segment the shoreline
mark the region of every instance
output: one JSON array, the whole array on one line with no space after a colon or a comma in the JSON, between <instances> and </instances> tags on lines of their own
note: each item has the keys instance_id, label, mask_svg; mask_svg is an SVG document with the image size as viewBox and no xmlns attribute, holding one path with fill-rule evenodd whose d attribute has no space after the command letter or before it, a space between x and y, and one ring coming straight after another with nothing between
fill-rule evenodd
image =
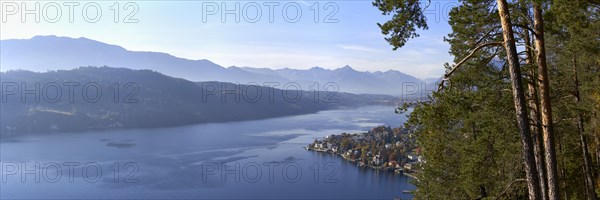
<instances>
[{"instance_id":1,"label":"shoreline","mask_svg":"<svg viewBox=\"0 0 600 200\"><path fill-rule=\"evenodd\" d=\"M414 172L407 172L403 169L402 168L400 172L396 169L385 168L381 166L365 165L358 166L358 163L357 167L368 167L374 170L389 172L393 172L396 174L404 175L405 176L411 178L415 180L418 180ZM303 147L304 149L308 151L312 151L322 153L326 153L341 157L345 160L353 163L357 163L357 160L355 159L347 158L344 154L338 153L330 152L326 150L319 149L315 149L307 146L308 147Z\"/></svg>"}]
</instances>

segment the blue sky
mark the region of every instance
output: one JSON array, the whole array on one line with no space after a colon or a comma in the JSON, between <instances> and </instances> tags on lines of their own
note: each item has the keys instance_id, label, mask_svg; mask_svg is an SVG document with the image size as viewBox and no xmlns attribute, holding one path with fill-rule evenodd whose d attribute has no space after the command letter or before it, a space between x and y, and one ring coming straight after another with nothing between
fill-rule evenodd
<instances>
[{"instance_id":1,"label":"blue sky","mask_svg":"<svg viewBox=\"0 0 600 200\"><path fill-rule=\"evenodd\" d=\"M24 9L33 10L36 2L2 1L0 39L29 38L36 35L55 35L73 37L85 37L107 43L119 45L129 50L165 52L180 57L191 59L208 59L223 66L240 66L307 69L316 66L332 69L347 65L361 71L382 71L394 69L422 78L440 77L444 72L443 63L452 61L452 57L447 53L449 46L443 42L443 37L452 30L447 23L447 11L457 2L453 1L433 1L426 11L430 30L420 31L421 37L410 41L406 46L395 51L388 45L376 24L387 20L390 16L384 16L367 0L335 1L242 1L228 0L226 1L144 1L127 4L128 1L96 1L81 2L73 8L72 23L69 18L69 8L64 1L40 1L36 13L40 18L39 23L35 21L36 14L21 15ZM124 23L127 16L136 10L128 23ZM223 14L225 9L237 14ZM102 15L97 15L97 10L101 10ZM236 16L241 19L236 23ZM235 11L236 4L240 6ZM119 11L116 17L117 6Z\"/></svg>"}]
</instances>

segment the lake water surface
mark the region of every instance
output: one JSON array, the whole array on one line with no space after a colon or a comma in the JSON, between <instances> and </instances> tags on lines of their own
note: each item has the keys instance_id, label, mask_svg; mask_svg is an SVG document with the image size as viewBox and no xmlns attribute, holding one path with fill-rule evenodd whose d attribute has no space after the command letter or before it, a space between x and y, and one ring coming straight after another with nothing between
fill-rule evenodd
<instances>
[{"instance_id":1,"label":"lake water surface","mask_svg":"<svg viewBox=\"0 0 600 200\"><path fill-rule=\"evenodd\" d=\"M323 111L318 113L253 121L203 124L171 128L99 131L91 132L41 134L17 136L0 140L0 156L2 179L0 183L0 198L5 199L219 199L390 199L411 199L410 195L401 193L405 190L414 190L415 186L410 183L410 178L400 175L361 168L336 156L304 150L305 146L314 140L331 134L350 133L368 130L377 125L401 126L407 117L394 114L394 107L380 106L370 106L353 109Z\"/></svg>"}]
</instances>

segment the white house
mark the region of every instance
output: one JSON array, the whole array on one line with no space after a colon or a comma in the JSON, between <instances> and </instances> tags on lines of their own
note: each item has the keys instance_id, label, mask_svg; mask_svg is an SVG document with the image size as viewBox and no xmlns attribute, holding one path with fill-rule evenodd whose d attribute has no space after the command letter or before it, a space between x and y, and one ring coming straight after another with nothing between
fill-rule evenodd
<instances>
[{"instance_id":1,"label":"white house","mask_svg":"<svg viewBox=\"0 0 600 200\"><path fill-rule=\"evenodd\" d=\"M408 154L408 158L411 160L417 160L418 158L416 155L412 154Z\"/></svg>"},{"instance_id":2,"label":"white house","mask_svg":"<svg viewBox=\"0 0 600 200\"><path fill-rule=\"evenodd\" d=\"M381 162L381 157L378 153L378 155L375 155L373 158L373 164L375 165L379 165Z\"/></svg>"},{"instance_id":3,"label":"white house","mask_svg":"<svg viewBox=\"0 0 600 200\"><path fill-rule=\"evenodd\" d=\"M412 164L411 163L407 163L404 165L404 169L409 170L413 169L412 168Z\"/></svg>"}]
</instances>

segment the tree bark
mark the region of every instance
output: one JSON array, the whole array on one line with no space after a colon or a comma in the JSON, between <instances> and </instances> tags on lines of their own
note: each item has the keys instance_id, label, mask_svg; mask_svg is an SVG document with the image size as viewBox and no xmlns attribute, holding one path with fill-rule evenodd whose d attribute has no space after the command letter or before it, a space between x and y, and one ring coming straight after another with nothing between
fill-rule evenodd
<instances>
[{"instance_id":1,"label":"tree bark","mask_svg":"<svg viewBox=\"0 0 600 200\"><path fill-rule=\"evenodd\" d=\"M531 128L532 132L534 149L536 165L540 181L541 199L546 200L548 199L548 186L546 180L546 176L545 163L543 155L543 150L542 129L540 121L539 104L539 100L537 92L536 70L533 67L533 54L531 48L531 38L529 32L529 30L525 30L524 38L526 46L526 64L531 66L529 73L530 73L531 80L528 82L529 106L531 108L530 113L532 121Z\"/></svg>"},{"instance_id":2,"label":"tree bark","mask_svg":"<svg viewBox=\"0 0 600 200\"><path fill-rule=\"evenodd\" d=\"M529 199L535 200L540 198L539 178L537 172L532 144L529 124L529 120L527 112L520 68L512 27L509 14L508 6L506 0L497 0L499 15L503 30L504 46L506 50L513 95L516 117L522 144L522 148L527 182L528 187Z\"/></svg>"},{"instance_id":3,"label":"tree bark","mask_svg":"<svg viewBox=\"0 0 600 200\"><path fill-rule=\"evenodd\" d=\"M564 138L564 135L560 136L557 136L556 141L557 139L557 144L558 150L561 154L565 154L565 152L563 146L562 146ZM566 166L565 161L565 159L562 159L560 163L556 163L559 164L563 167L560 167L560 174L562 177L566 177L565 168L564 166ZM563 190L564 199L567 200L568 200L568 196L566 190ZM560 183L563 187L564 188L566 188L566 182L564 181Z\"/></svg>"},{"instance_id":4,"label":"tree bark","mask_svg":"<svg viewBox=\"0 0 600 200\"><path fill-rule=\"evenodd\" d=\"M591 169L591 165L587 141L585 137L584 121L581 112L577 112L577 123L580 140L582 151L582 156L584 161L583 166L584 164L584 172L586 185L586 189L588 200L597 200L595 192L595 185L593 175ZM573 61L572 59L574 70L575 80L575 96L577 104L580 104L581 100L579 88L579 83L577 65L577 60L575 55L573 55Z\"/></svg>"},{"instance_id":5,"label":"tree bark","mask_svg":"<svg viewBox=\"0 0 600 200\"><path fill-rule=\"evenodd\" d=\"M553 125L551 105L550 99L548 71L547 68L544 35L544 28L541 4L537 1L533 1L534 26L534 30L536 33L535 42L535 46L537 53L536 58L538 66L538 77L541 99L540 103L541 107L541 112L542 126L544 145L544 150L546 165L548 188L548 200L556 200L560 199L557 170Z\"/></svg>"},{"instance_id":6,"label":"tree bark","mask_svg":"<svg viewBox=\"0 0 600 200\"><path fill-rule=\"evenodd\" d=\"M594 138L596 142L596 156L597 162L596 160L596 165L595 169L600 169L600 137L596 135ZM597 178L596 180L600 182L600 171L596 171ZM598 187L600 187L599 185Z\"/></svg>"}]
</instances>

